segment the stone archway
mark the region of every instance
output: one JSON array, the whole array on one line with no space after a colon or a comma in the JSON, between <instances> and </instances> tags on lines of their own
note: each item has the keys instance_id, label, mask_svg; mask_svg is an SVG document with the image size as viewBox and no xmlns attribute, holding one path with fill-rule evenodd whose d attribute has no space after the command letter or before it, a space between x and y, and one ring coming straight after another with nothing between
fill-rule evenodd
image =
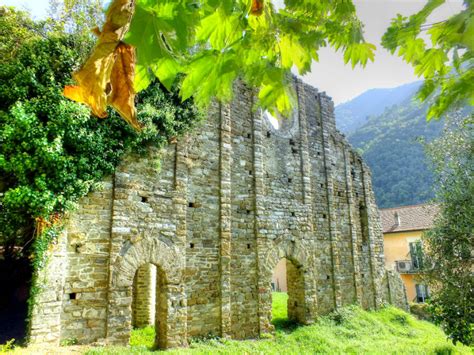
<instances>
[{"instance_id":1,"label":"stone archway","mask_svg":"<svg viewBox=\"0 0 474 355\"><path fill-rule=\"evenodd\" d=\"M288 312L289 318L303 324L308 324L314 321L316 314L316 292L313 260L304 249L307 249L298 242L288 239L274 241L272 245L259 261L259 315L260 333L271 332L274 328L271 322L272 318L272 292L271 281L273 271L279 261L284 258L289 261L290 267L288 275L291 280L288 280Z\"/></svg>"},{"instance_id":2,"label":"stone archway","mask_svg":"<svg viewBox=\"0 0 474 355\"><path fill-rule=\"evenodd\" d=\"M163 296L160 301L166 309L164 319L157 319L156 323L157 341L156 345L160 348L183 346L187 344L187 324L186 297L182 277L185 264L185 256L172 242L154 238L145 238L133 244L124 244L122 251L112 266L111 279L109 294L107 328L107 343L125 345L129 342L132 318L132 309L133 281L137 271L142 265L151 264L156 265L161 275L161 285Z\"/></svg>"}]
</instances>

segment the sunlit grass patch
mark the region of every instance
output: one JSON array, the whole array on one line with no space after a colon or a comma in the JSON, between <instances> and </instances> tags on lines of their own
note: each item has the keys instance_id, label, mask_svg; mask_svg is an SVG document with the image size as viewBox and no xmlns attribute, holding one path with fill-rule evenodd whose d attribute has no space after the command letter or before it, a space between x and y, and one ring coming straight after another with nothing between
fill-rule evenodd
<instances>
[{"instance_id":1,"label":"sunlit grass patch","mask_svg":"<svg viewBox=\"0 0 474 355\"><path fill-rule=\"evenodd\" d=\"M336 312L319 318L315 324L307 326L297 326L287 320L287 301L288 297L286 293L274 293L272 315L276 331L273 337L257 340L236 341L216 338L193 341L187 349L169 349L165 353L178 354L311 354L317 353L332 354L473 354L473 349L462 345L455 346L448 340L440 328L431 323L419 320L407 313L394 307L388 307L375 311L366 311L356 306L345 307ZM94 348L88 350L87 354L143 354L148 353L153 349L154 337L154 331L153 327L132 330L130 347L116 347Z\"/></svg>"}]
</instances>

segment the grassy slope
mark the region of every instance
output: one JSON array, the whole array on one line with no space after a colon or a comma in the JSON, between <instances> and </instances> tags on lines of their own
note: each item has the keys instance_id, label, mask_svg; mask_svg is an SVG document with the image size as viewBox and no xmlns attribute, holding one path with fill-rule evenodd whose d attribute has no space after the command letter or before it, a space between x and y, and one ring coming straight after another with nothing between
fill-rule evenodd
<instances>
[{"instance_id":1,"label":"grassy slope","mask_svg":"<svg viewBox=\"0 0 474 355\"><path fill-rule=\"evenodd\" d=\"M355 353L362 354L373 353L448 354L452 353L473 354L472 349L461 346L455 346L446 340L444 333L433 324L418 320L403 311L390 307L374 312L368 312L354 306L344 308L337 314L320 318L316 324L309 326L295 326L286 320L286 294L280 293L274 293L273 319L277 329L273 338L258 340L237 341L214 339L203 341L193 342L189 349L176 349L165 352L172 354L217 354L255 353L276 354L327 353L331 354L344 353ZM131 348L120 347L96 348L89 349L88 354L139 354L148 353L153 344L154 332L152 326L144 329L132 331Z\"/></svg>"}]
</instances>

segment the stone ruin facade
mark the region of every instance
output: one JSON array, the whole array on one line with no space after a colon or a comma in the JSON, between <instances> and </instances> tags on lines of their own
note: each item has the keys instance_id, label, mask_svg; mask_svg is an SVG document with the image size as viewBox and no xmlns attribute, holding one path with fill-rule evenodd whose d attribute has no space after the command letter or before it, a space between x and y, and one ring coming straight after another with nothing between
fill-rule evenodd
<instances>
[{"instance_id":1,"label":"stone ruin facade","mask_svg":"<svg viewBox=\"0 0 474 355\"><path fill-rule=\"evenodd\" d=\"M206 121L192 133L161 151L153 150L145 157L129 156L100 190L82 199L79 208L70 215L66 229L50 252L48 264L41 272L38 283L43 286L33 310L29 332L31 343L57 343L73 339L83 343L128 344L131 327L155 324L157 347L185 346L191 337L213 335L237 339L254 338L273 329L271 321L272 273L279 260L286 257L287 266L289 318L303 324L311 324L317 317L344 305L356 303L367 309L390 303L406 308L405 292L399 276L384 270L383 241L378 210L374 198L369 169L336 128L332 101L328 96L295 79L299 105L290 119L282 121L279 130L273 127L265 113L253 109L253 93L241 84L237 85L235 99L230 105L213 105Z\"/></svg>"}]
</instances>

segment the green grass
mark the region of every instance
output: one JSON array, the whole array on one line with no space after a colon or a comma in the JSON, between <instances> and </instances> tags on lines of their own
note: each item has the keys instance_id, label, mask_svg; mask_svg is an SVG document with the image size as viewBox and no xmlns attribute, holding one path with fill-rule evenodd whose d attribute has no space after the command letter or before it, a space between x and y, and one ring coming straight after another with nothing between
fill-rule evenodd
<instances>
[{"instance_id":1,"label":"green grass","mask_svg":"<svg viewBox=\"0 0 474 355\"><path fill-rule=\"evenodd\" d=\"M171 354L247 354L251 353L278 354L312 354L316 353L337 354L472 354L474 349L460 345L454 346L439 328L428 322L418 320L409 314L393 307L389 307L376 311L365 311L355 306L346 307L336 313L320 318L314 325L306 326L297 326L288 321L286 307L287 295L283 293L273 293L273 322L276 328L274 337L267 339L240 341L217 339L211 339L192 342L188 349L173 349L165 352ZM154 331L153 326L132 331L130 347L119 347L91 348L86 353L91 355L116 354L142 354L149 353L154 341Z\"/></svg>"}]
</instances>

